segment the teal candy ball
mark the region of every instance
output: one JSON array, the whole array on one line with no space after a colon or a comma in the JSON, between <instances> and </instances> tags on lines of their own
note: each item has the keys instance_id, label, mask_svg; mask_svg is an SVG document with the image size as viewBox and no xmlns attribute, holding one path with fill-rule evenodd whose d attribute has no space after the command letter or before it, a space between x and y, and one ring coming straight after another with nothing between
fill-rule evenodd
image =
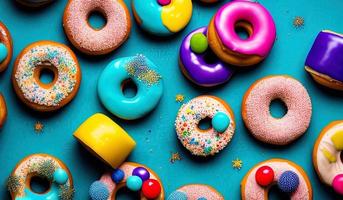
<instances>
[{"instance_id":1,"label":"teal candy ball","mask_svg":"<svg viewBox=\"0 0 343 200\"><path fill-rule=\"evenodd\" d=\"M99 181L95 181L90 187L89 191L89 195L91 199L92 200L107 200L109 196L109 192L107 187L103 183Z\"/></svg>"},{"instance_id":2,"label":"teal candy ball","mask_svg":"<svg viewBox=\"0 0 343 200\"><path fill-rule=\"evenodd\" d=\"M175 191L169 195L167 199L168 200L188 200L187 195L184 193L179 191Z\"/></svg>"},{"instance_id":3,"label":"teal candy ball","mask_svg":"<svg viewBox=\"0 0 343 200\"><path fill-rule=\"evenodd\" d=\"M217 112L219 113L216 113L214 117L212 119L212 126L217 132L221 133L225 131L228 127L230 123L230 119L227 114L226 114L222 112Z\"/></svg>"},{"instance_id":4,"label":"teal candy ball","mask_svg":"<svg viewBox=\"0 0 343 200\"><path fill-rule=\"evenodd\" d=\"M68 175L66 171L60 168L56 170L53 174L53 178L56 183L61 184L61 185L66 183L68 180Z\"/></svg>"},{"instance_id":5,"label":"teal candy ball","mask_svg":"<svg viewBox=\"0 0 343 200\"><path fill-rule=\"evenodd\" d=\"M0 63L5 60L8 54L8 51L6 46L2 43L0 43Z\"/></svg>"},{"instance_id":6,"label":"teal candy ball","mask_svg":"<svg viewBox=\"0 0 343 200\"><path fill-rule=\"evenodd\" d=\"M141 178L137 176L131 176L127 178L126 182L127 188L131 190L132 191L139 191L141 189L142 185L142 183L143 183Z\"/></svg>"}]
</instances>

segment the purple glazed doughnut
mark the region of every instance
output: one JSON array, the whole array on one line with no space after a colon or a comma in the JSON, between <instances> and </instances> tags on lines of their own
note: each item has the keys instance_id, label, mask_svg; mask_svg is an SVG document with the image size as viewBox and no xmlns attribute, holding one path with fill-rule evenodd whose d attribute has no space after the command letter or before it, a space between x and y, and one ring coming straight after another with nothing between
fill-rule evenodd
<instances>
[{"instance_id":1,"label":"purple glazed doughnut","mask_svg":"<svg viewBox=\"0 0 343 200\"><path fill-rule=\"evenodd\" d=\"M193 31L185 37L181 45L180 49L179 62L181 70L186 77L193 82L198 85L208 87L219 85L224 83L228 81L231 77L233 73L233 69L229 65L224 63L214 54L210 48L208 48L202 53L196 53L192 50L191 45L191 41L192 37L196 34L201 33L205 35L207 34L207 27L203 27Z\"/></svg>"},{"instance_id":2,"label":"purple glazed doughnut","mask_svg":"<svg viewBox=\"0 0 343 200\"><path fill-rule=\"evenodd\" d=\"M322 30L318 35L307 57L305 64L305 70L310 73L314 80L320 84L333 89L339 90L343 90L343 35L341 34L326 30Z\"/></svg>"}]
</instances>

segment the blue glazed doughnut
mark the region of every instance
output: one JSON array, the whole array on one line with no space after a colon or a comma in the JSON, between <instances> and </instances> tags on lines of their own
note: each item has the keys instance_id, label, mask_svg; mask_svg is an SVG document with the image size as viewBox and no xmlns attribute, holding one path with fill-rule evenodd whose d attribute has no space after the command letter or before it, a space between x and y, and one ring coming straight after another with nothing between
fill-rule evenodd
<instances>
[{"instance_id":1,"label":"blue glazed doughnut","mask_svg":"<svg viewBox=\"0 0 343 200\"><path fill-rule=\"evenodd\" d=\"M134 120L142 117L154 109L158 104L163 92L163 86L162 77L155 71L157 67L148 59L142 55L138 55L133 57L127 57L114 60L104 69L98 81L98 94L101 101L105 108L109 110L111 113L120 118L128 120ZM131 98L125 97L122 90L123 84L128 80L132 80L137 87L137 95Z\"/></svg>"}]
</instances>

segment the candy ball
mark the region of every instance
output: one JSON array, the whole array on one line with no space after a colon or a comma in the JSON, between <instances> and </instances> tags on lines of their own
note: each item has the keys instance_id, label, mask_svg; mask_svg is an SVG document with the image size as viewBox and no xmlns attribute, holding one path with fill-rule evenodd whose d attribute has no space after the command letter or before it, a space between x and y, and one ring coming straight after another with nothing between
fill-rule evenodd
<instances>
[{"instance_id":1,"label":"candy ball","mask_svg":"<svg viewBox=\"0 0 343 200\"><path fill-rule=\"evenodd\" d=\"M336 176L335 177L333 181L332 185L336 193L341 194L339 195L343 195L343 174L340 174Z\"/></svg>"},{"instance_id":2,"label":"candy ball","mask_svg":"<svg viewBox=\"0 0 343 200\"><path fill-rule=\"evenodd\" d=\"M116 169L112 172L111 177L114 183L115 182L117 184L121 182L124 178L125 174L124 173L121 169Z\"/></svg>"},{"instance_id":3,"label":"candy ball","mask_svg":"<svg viewBox=\"0 0 343 200\"><path fill-rule=\"evenodd\" d=\"M205 52L207 50L208 46L208 41L206 36L202 33L195 33L191 38L190 42L191 50L196 53L200 54Z\"/></svg>"},{"instance_id":4,"label":"candy ball","mask_svg":"<svg viewBox=\"0 0 343 200\"><path fill-rule=\"evenodd\" d=\"M171 0L157 0L157 1L161 6L165 6L170 4L171 2Z\"/></svg>"},{"instance_id":5,"label":"candy ball","mask_svg":"<svg viewBox=\"0 0 343 200\"><path fill-rule=\"evenodd\" d=\"M61 184L61 185L66 183L68 179L68 175L66 171L60 168L56 170L55 171L53 174L53 178L56 183Z\"/></svg>"},{"instance_id":6,"label":"candy ball","mask_svg":"<svg viewBox=\"0 0 343 200\"><path fill-rule=\"evenodd\" d=\"M295 192L299 185L299 178L297 174L295 172L291 171L286 171L280 175L278 182L278 186L281 191L285 193L290 193Z\"/></svg>"},{"instance_id":7,"label":"candy ball","mask_svg":"<svg viewBox=\"0 0 343 200\"><path fill-rule=\"evenodd\" d=\"M103 183L99 181L96 181L90 186L89 191L89 195L91 199L92 200L107 200L109 196L109 192L107 187Z\"/></svg>"},{"instance_id":8,"label":"candy ball","mask_svg":"<svg viewBox=\"0 0 343 200\"><path fill-rule=\"evenodd\" d=\"M137 176L141 178L143 182L149 179L150 178L150 174L148 170L146 168L142 167L138 167L134 169L132 173L132 175Z\"/></svg>"},{"instance_id":9,"label":"candy ball","mask_svg":"<svg viewBox=\"0 0 343 200\"><path fill-rule=\"evenodd\" d=\"M256 171L255 178L256 181L260 186L265 187L271 184L274 180L274 172L272 168L268 166L262 166Z\"/></svg>"},{"instance_id":10,"label":"candy ball","mask_svg":"<svg viewBox=\"0 0 343 200\"><path fill-rule=\"evenodd\" d=\"M144 196L149 199L154 199L158 197L160 195L161 191L161 187L160 183L156 180L152 179L149 179L143 183L142 190Z\"/></svg>"},{"instance_id":11,"label":"candy ball","mask_svg":"<svg viewBox=\"0 0 343 200\"><path fill-rule=\"evenodd\" d=\"M215 130L220 133L224 132L226 130L230 123L230 119L229 118L226 114L222 112L217 112L219 113L216 113L212 119L211 124L212 122L212 126L214 129Z\"/></svg>"},{"instance_id":12,"label":"candy ball","mask_svg":"<svg viewBox=\"0 0 343 200\"><path fill-rule=\"evenodd\" d=\"M132 191L139 191L141 189L142 185L142 179L137 176L131 176L127 178L126 182L127 188L131 190Z\"/></svg>"},{"instance_id":13,"label":"candy ball","mask_svg":"<svg viewBox=\"0 0 343 200\"><path fill-rule=\"evenodd\" d=\"M188 200L187 195L184 193L179 191L175 191L169 195L167 199L168 200Z\"/></svg>"}]
</instances>

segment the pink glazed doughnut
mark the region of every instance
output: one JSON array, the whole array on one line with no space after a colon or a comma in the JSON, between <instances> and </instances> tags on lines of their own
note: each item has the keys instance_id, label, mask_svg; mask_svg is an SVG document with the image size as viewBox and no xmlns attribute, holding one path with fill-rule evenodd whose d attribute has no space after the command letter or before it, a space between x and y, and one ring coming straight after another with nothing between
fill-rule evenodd
<instances>
[{"instance_id":1,"label":"pink glazed doughnut","mask_svg":"<svg viewBox=\"0 0 343 200\"><path fill-rule=\"evenodd\" d=\"M217 56L227 63L238 66L250 66L259 63L268 55L272 48L276 37L276 29L274 21L270 13L260 3L247 1L248 0L237 0L228 3L219 9L211 21L208 30L209 45ZM248 39L241 39L235 31L239 28L244 29L248 34Z\"/></svg>"},{"instance_id":2,"label":"pink glazed doughnut","mask_svg":"<svg viewBox=\"0 0 343 200\"><path fill-rule=\"evenodd\" d=\"M131 28L130 14L123 0L69 0L64 12L63 21L63 27L68 38L74 46L82 52L89 55L103 55L111 52L120 46L128 38ZM95 29L90 26L88 22L89 15L95 12L101 12L106 19L106 25L100 29Z\"/></svg>"},{"instance_id":3,"label":"pink glazed doughnut","mask_svg":"<svg viewBox=\"0 0 343 200\"><path fill-rule=\"evenodd\" d=\"M243 99L242 106L242 116L245 124L255 138L263 142L275 145L285 145L290 143L302 135L303 135L309 126L312 114L312 107L311 100L307 91L301 83L291 77L285 76L269 76L256 81L247 91ZM287 113L281 118L274 118L270 113L270 105L273 100L281 100L287 108Z\"/></svg>"}]
</instances>

